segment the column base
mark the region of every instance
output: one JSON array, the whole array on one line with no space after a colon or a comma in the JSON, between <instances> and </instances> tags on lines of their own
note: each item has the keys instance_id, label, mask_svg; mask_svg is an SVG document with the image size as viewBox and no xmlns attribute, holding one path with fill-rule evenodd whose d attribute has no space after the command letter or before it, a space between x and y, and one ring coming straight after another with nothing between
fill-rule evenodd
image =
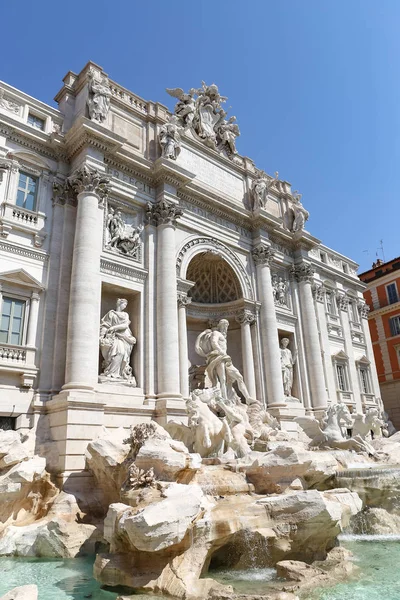
<instances>
[{"instance_id":1,"label":"column base","mask_svg":"<svg viewBox=\"0 0 400 600\"><path fill-rule=\"evenodd\" d=\"M282 431L294 434L298 434L299 431L298 426L294 419L298 417L305 416L305 409L303 405L299 403L290 402L289 404L282 406L269 406L267 409L280 423Z\"/></svg>"},{"instance_id":2,"label":"column base","mask_svg":"<svg viewBox=\"0 0 400 600\"><path fill-rule=\"evenodd\" d=\"M75 390L63 390L46 403L46 411L49 417L52 438L56 442L59 455L58 472L78 472L85 469L85 453L88 443L97 437L102 431L104 420L104 403L99 402L94 391L73 389Z\"/></svg>"}]
</instances>

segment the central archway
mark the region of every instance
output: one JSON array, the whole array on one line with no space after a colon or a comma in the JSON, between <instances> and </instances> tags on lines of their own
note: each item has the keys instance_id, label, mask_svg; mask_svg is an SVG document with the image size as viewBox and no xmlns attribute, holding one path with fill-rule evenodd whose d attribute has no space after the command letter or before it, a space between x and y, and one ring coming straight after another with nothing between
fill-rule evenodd
<instances>
[{"instance_id":1,"label":"central archway","mask_svg":"<svg viewBox=\"0 0 400 600\"><path fill-rule=\"evenodd\" d=\"M193 302L205 304L217 304L231 302L242 298L242 292L239 280L232 268L217 252L210 250L196 255L189 264L186 276L188 280L196 282L190 293Z\"/></svg>"}]
</instances>

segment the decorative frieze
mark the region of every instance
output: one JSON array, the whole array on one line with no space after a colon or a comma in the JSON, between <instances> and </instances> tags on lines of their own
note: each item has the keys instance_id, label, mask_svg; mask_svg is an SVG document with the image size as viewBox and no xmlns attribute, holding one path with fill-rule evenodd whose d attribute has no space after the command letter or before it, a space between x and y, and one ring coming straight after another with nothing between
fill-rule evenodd
<instances>
[{"instance_id":1,"label":"decorative frieze","mask_svg":"<svg viewBox=\"0 0 400 600\"><path fill-rule=\"evenodd\" d=\"M86 165L84 165L75 171L73 175L68 178L68 182L76 194L84 192L89 193L96 193L102 201L107 197L109 190L109 184L110 178L97 170L98 169L91 168Z\"/></svg>"},{"instance_id":2,"label":"decorative frieze","mask_svg":"<svg viewBox=\"0 0 400 600\"><path fill-rule=\"evenodd\" d=\"M170 201L163 199L155 204L147 203L146 217L149 223L153 225L158 226L164 224L171 224L175 225L177 219L183 215L182 209L174 203Z\"/></svg>"},{"instance_id":3,"label":"decorative frieze","mask_svg":"<svg viewBox=\"0 0 400 600\"><path fill-rule=\"evenodd\" d=\"M272 248L263 244L261 244L252 249L252 256L254 261L256 265L266 264L266 265L270 266L274 258L275 254Z\"/></svg>"},{"instance_id":4,"label":"decorative frieze","mask_svg":"<svg viewBox=\"0 0 400 600\"><path fill-rule=\"evenodd\" d=\"M105 259L101 259L100 264L100 272L108 274L120 278L126 279L132 281L142 284L147 277L147 273L141 270L128 266L124 264L113 262Z\"/></svg>"},{"instance_id":5,"label":"decorative frieze","mask_svg":"<svg viewBox=\"0 0 400 600\"><path fill-rule=\"evenodd\" d=\"M10 99L6 98L5 99L4 91L5 90L0 88L0 108L18 115L20 113L22 106L19 104Z\"/></svg>"}]
</instances>

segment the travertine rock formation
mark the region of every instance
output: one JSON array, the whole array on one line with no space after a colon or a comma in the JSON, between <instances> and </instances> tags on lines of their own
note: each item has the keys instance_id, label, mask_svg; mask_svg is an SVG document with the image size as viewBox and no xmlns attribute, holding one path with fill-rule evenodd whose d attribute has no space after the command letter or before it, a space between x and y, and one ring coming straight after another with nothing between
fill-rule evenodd
<instances>
[{"instance_id":1,"label":"travertine rock formation","mask_svg":"<svg viewBox=\"0 0 400 600\"><path fill-rule=\"evenodd\" d=\"M14 588L0 598L0 600L38 600L38 589L36 585L25 585Z\"/></svg>"}]
</instances>

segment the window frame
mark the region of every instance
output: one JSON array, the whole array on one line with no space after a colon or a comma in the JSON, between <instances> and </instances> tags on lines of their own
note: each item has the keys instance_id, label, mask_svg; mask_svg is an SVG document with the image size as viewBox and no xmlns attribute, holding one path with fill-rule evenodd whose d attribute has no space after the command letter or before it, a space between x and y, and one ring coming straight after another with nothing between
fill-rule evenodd
<instances>
[{"instance_id":1,"label":"window frame","mask_svg":"<svg viewBox=\"0 0 400 600\"><path fill-rule=\"evenodd\" d=\"M396 337L400 335L400 314L389 318L389 323L391 335L391 337ZM395 332L395 328L394 325L395 321L397 323L396 330L397 328L397 332Z\"/></svg>"},{"instance_id":2,"label":"window frame","mask_svg":"<svg viewBox=\"0 0 400 600\"><path fill-rule=\"evenodd\" d=\"M18 172L18 178L16 183L15 204L18 208L32 212L38 212L38 194L40 182L40 177L33 173L23 167ZM28 208L25 206L29 188L29 178L35 182L35 192L34 197L33 208ZM25 192L24 205L17 204L19 191ZM27 180L24 190L20 185L20 182L21 176L26 176Z\"/></svg>"},{"instance_id":3,"label":"window frame","mask_svg":"<svg viewBox=\"0 0 400 600\"><path fill-rule=\"evenodd\" d=\"M327 314L333 317L337 317L338 315L337 307L336 302L336 296L335 291L330 289L326 289L325 296L325 306ZM331 300L331 302L328 302L328 296ZM331 306L333 310L329 310L329 306Z\"/></svg>"},{"instance_id":4,"label":"window frame","mask_svg":"<svg viewBox=\"0 0 400 600\"><path fill-rule=\"evenodd\" d=\"M27 302L27 298L22 296L11 294L6 293L1 295L0 310L0 327L1 327L3 316L3 308L5 299L10 300L12 302L10 314L10 322L9 327L7 331L7 340L3 342L1 340L0 343L1 345L20 346L24 346L26 341L27 325L29 317L28 310ZM13 302L18 302L22 303L23 307L22 320L21 328L19 332L19 341L17 344L9 339L12 334L11 330L13 318Z\"/></svg>"},{"instance_id":5,"label":"window frame","mask_svg":"<svg viewBox=\"0 0 400 600\"><path fill-rule=\"evenodd\" d=\"M27 124L35 129L39 130L44 132L46 128L46 119L31 111L28 112L27 120ZM39 127L35 124L30 122L29 119L31 118L34 120L40 121L42 123L42 127Z\"/></svg>"},{"instance_id":6,"label":"window frame","mask_svg":"<svg viewBox=\"0 0 400 600\"><path fill-rule=\"evenodd\" d=\"M396 281L392 282L391 282L385 285L387 300L389 305L391 305L397 303L399 300L399 296L398 292L397 285ZM394 287L396 299L397 300L391 301L389 293L389 288L392 286L394 286Z\"/></svg>"}]
</instances>

